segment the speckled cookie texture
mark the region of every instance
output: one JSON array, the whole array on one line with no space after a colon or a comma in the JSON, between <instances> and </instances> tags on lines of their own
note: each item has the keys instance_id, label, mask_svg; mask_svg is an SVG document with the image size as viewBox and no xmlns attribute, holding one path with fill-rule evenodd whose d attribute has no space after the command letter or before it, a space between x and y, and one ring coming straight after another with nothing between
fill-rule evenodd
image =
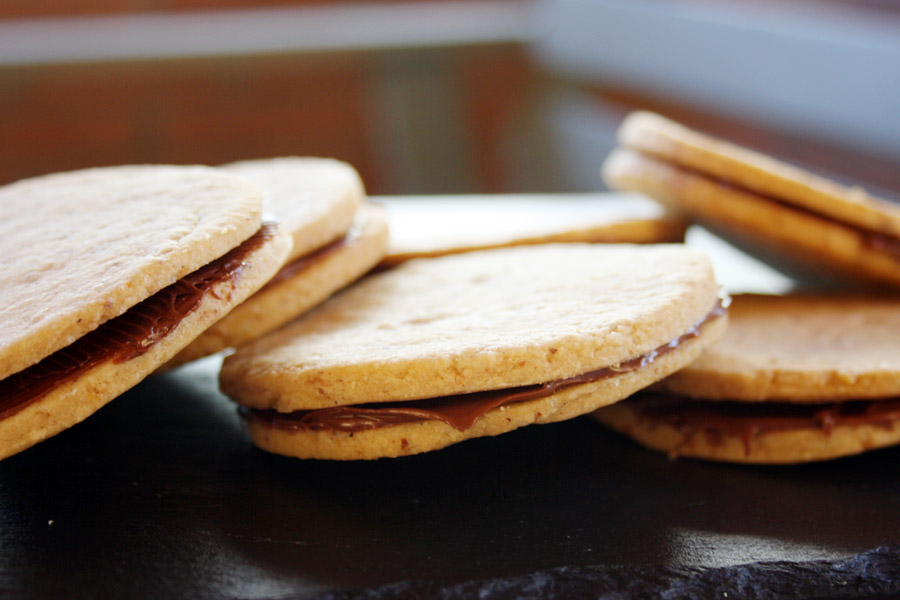
<instances>
[{"instance_id":1,"label":"speckled cookie texture","mask_svg":"<svg viewBox=\"0 0 900 600\"><path fill-rule=\"evenodd\" d=\"M792 402L817 402L837 400L892 397L900 394L900 297L801 295L779 296L755 295L734 296L731 308L732 324L724 338L694 363L667 379L662 386L668 391L699 398L753 401L782 400Z\"/></svg>"},{"instance_id":2,"label":"speckled cookie texture","mask_svg":"<svg viewBox=\"0 0 900 600\"><path fill-rule=\"evenodd\" d=\"M375 427L359 433L336 430L286 431L249 419L254 440L264 449L300 457L341 459L374 458L428 451L474 436L495 435L528 424L570 418L618 400L690 362L725 329L725 316L713 312L718 303L718 290L706 255L678 245L635 246L631 245L553 244L491 250L409 262L364 280L283 329L243 347L225 360L220 378L221 389L245 408L286 413L305 410L409 401L542 384L568 378L657 353L660 348L692 332L669 352L599 381L574 385L542 399L492 409L463 432L442 421L427 420L400 427Z\"/></svg>"},{"instance_id":3,"label":"speckled cookie texture","mask_svg":"<svg viewBox=\"0 0 900 600\"><path fill-rule=\"evenodd\" d=\"M290 239L274 230L260 235L261 202L258 190L243 180L205 167L129 166L71 172L25 180L0 188L0 245L7 258L0 270L0 386L4 391L0 400L0 457L9 456L76 423L126 389L134 385L272 275L290 249ZM140 347L128 356L94 362L88 351L78 353L76 362L89 363L91 368L68 370L58 353L136 306L248 243L245 259L232 275L211 283L210 294L203 294L180 321L167 328L144 320L139 328L147 332ZM22 373L29 369L59 374L59 382L23 407L13 405L13 391L21 391Z\"/></svg>"},{"instance_id":4,"label":"speckled cookie texture","mask_svg":"<svg viewBox=\"0 0 900 600\"><path fill-rule=\"evenodd\" d=\"M18 371L66 345L155 292L218 257L252 235L260 226L260 193L249 184L206 168L146 167L137 166L79 171L25 180L0 188L0 223L5 259L0 267L0 310L0 379Z\"/></svg>"},{"instance_id":5,"label":"speckled cookie texture","mask_svg":"<svg viewBox=\"0 0 900 600\"><path fill-rule=\"evenodd\" d=\"M226 170L245 177L262 189L264 214L274 219L294 236L294 250L283 268L263 290L252 296L196 339L163 367L168 369L229 348L233 348L259 337L290 321L363 275L378 263L386 251L388 231L383 209L363 201L364 191L359 177L350 165L331 159L304 157L281 158L238 162L225 166Z\"/></svg>"},{"instance_id":6,"label":"speckled cookie texture","mask_svg":"<svg viewBox=\"0 0 900 600\"><path fill-rule=\"evenodd\" d=\"M248 160L228 164L221 167L227 171L248 178L262 191L264 211L267 217L270 213L294 239L293 249L288 261L308 254L345 234L350 228L365 197L364 186L356 170L349 164L334 159L315 157L280 157L269 159Z\"/></svg>"},{"instance_id":7,"label":"speckled cookie texture","mask_svg":"<svg viewBox=\"0 0 900 600\"><path fill-rule=\"evenodd\" d=\"M683 220L666 211L661 205L645 197L633 194L591 193L593 194L497 195L382 197L376 199L387 207L391 231L388 253L381 263L388 267L413 258L428 257L506 246L561 242L626 243L659 243L683 241L686 225Z\"/></svg>"},{"instance_id":8,"label":"speckled cookie texture","mask_svg":"<svg viewBox=\"0 0 900 600\"><path fill-rule=\"evenodd\" d=\"M627 402L595 413L599 419L650 446L672 454L738 462L789 463L834 458L900 442L900 347L896 334L900 325L900 297L794 295L790 296L736 295L730 310L731 325L721 341L688 366L659 383L650 398Z\"/></svg>"},{"instance_id":9,"label":"speckled cookie texture","mask_svg":"<svg viewBox=\"0 0 900 600\"><path fill-rule=\"evenodd\" d=\"M900 207L871 195L858 187L846 187L772 158L693 131L657 115L641 112L629 116L619 130L620 149L615 150L603 165L603 177L611 188L644 193L672 208L680 210L744 246L766 253L773 252L803 269L837 274L878 284L900 286Z\"/></svg>"},{"instance_id":10,"label":"speckled cookie texture","mask_svg":"<svg viewBox=\"0 0 900 600\"><path fill-rule=\"evenodd\" d=\"M200 335L166 366L172 367L212 354L226 348L236 348L274 330L314 307L373 268L383 255L387 245L388 227L384 209L376 205L366 205L358 211L355 224L340 242L291 263L261 289Z\"/></svg>"}]
</instances>

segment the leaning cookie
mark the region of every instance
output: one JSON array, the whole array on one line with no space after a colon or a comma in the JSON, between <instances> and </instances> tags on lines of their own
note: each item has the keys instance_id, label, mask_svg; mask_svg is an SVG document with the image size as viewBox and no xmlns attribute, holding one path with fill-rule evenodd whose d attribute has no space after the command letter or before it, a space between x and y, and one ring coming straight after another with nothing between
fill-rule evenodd
<instances>
[{"instance_id":1,"label":"leaning cookie","mask_svg":"<svg viewBox=\"0 0 900 600\"><path fill-rule=\"evenodd\" d=\"M294 236L294 252L272 281L203 333L164 367L169 368L230 348L238 347L275 329L313 307L370 270L383 256L387 245L388 229L383 209L365 202L363 186L355 170L347 164L330 159L287 157L277 159L239 162L226 166L226 170L246 177L262 189L264 209Z\"/></svg>"},{"instance_id":2,"label":"leaning cookie","mask_svg":"<svg viewBox=\"0 0 900 600\"><path fill-rule=\"evenodd\" d=\"M900 298L805 296L747 296L735 296L730 311L730 328L722 340L693 363L660 383L654 390L596 412L595 418L648 446L674 455L733 462L777 464L824 460L900 443L900 342L895 334L900 326Z\"/></svg>"},{"instance_id":3,"label":"leaning cookie","mask_svg":"<svg viewBox=\"0 0 900 600\"><path fill-rule=\"evenodd\" d=\"M569 419L617 401L683 367L720 336L727 323L707 256L680 245L553 244L490 250L408 262L360 282L285 328L242 348L225 359L219 380L222 390L241 405L254 442L265 450L290 456L342 460L393 457L438 449L470 438L496 435L527 425Z\"/></svg>"},{"instance_id":4,"label":"leaning cookie","mask_svg":"<svg viewBox=\"0 0 900 600\"><path fill-rule=\"evenodd\" d=\"M71 172L25 180L0 188L0 249L6 259L0 269L0 459L15 454L77 423L144 378L272 276L290 250L291 240L272 225L261 225L261 193L242 179L205 167L129 166Z\"/></svg>"},{"instance_id":5,"label":"leaning cookie","mask_svg":"<svg viewBox=\"0 0 900 600\"><path fill-rule=\"evenodd\" d=\"M734 242L804 278L811 272L836 274L871 283L900 286L900 207L869 195L861 187L850 188L755 152L701 134L654 114L639 112L629 116L618 130L620 149L615 150L603 165L604 180L614 189L643 192L673 209L681 210Z\"/></svg>"},{"instance_id":6,"label":"leaning cookie","mask_svg":"<svg viewBox=\"0 0 900 600\"><path fill-rule=\"evenodd\" d=\"M292 235L294 242L288 262L303 257L343 237L351 227L365 199L364 185L355 169L347 163L333 159L316 157L281 157L269 159L247 160L227 164L219 167L231 173L247 178L262 190L264 213L275 217L283 229Z\"/></svg>"},{"instance_id":7,"label":"leaning cookie","mask_svg":"<svg viewBox=\"0 0 900 600\"><path fill-rule=\"evenodd\" d=\"M376 199L387 207L390 227L390 241L387 254L381 263L381 267L389 267L414 258L430 257L499 247L561 242L624 243L656 243L684 241L686 222L668 212L659 204L639 195L595 193L591 194L520 195L492 196L381 197Z\"/></svg>"}]
</instances>

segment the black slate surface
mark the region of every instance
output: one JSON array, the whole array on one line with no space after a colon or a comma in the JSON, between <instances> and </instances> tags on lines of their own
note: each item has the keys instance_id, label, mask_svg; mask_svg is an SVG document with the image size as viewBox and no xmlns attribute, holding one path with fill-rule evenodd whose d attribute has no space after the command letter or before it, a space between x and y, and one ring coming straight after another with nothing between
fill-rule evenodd
<instances>
[{"instance_id":1,"label":"black slate surface","mask_svg":"<svg viewBox=\"0 0 900 600\"><path fill-rule=\"evenodd\" d=\"M888 597L900 595L900 447L812 466L763 468L676 461L642 449L586 418L554 425L529 427L497 438L474 440L429 455L362 463L300 461L266 454L251 447L232 405L216 391L216 360L207 360L167 375L150 378L75 428L0 463L0 598L434 598L821 597Z\"/></svg>"}]
</instances>

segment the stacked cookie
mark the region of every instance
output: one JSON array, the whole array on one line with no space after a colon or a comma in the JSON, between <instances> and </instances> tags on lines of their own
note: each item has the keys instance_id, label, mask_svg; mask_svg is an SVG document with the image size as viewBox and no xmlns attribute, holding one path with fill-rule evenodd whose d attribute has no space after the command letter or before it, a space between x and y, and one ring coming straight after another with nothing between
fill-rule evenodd
<instances>
[{"instance_id":1,"label":"stacked cookie","mask_svg":"<svg viewBox=\"0 0 900 600\"><path fill-rule=\"evenodd\" d=\"M300 458L363 459L403 456L437 449L469 438L501 434L529 424L553 422L581 415L622 399L690 363L725 331L726 318L708 257L683 245L548 244L495 249L406 262L362 281L286 327L241 348L225 359L220 378L221 389L240 404L255 443L265 450Z\"/></svg>"},{"instance_id":2,"label":"stacked cookie","mask_svg":"<svg viewBox=\"0 0 900 600\"><path fill-rule=\"evenodd\" d=\"M151 373L246 342L294 318L366 272L385 255L388 231L383 211L364 202L363 186L353 168L333 160L289 158L233 164L224 167L124 166L64 173L25 180L0 188L0 246L6 257L0 276L0 460L76 424Z\"/></svg>"},{"instance_id":3,"label":"stacked cookie","mask_svg":"<svg viewBox=\"0 0 900 600\"><path fill-rule=\"evenodd\" d=\"M872 285L900 285L900 208L644 112L624 122L617 149L603 167L610 186L651 196L666 208L635 197L597 200L521 198L500 208L501 199L454 199L416 221L416 207L389 200L399 226L389 249L386 209L368 202L355 170L337 161L297 157L236 163L222 167L117 167L46 176L0 188L0 241L9 259L0 273L3 297L0 331L0 459L75 424L148 374L230 348L219 377L222 390L237 402L256 446L294 457L345 460L395 457L431 451L465 440L588 414L646 444L670 454L739 462L784 463L832 458L900 442L900 368L894 335L900 301L894 296L737 296L727 334L727 299L721 297L708 256L679 242L688 221L699 221L750 248L761 246L805 272L818 270ZM381 270L351 286L380 263Z\"/></svg>"},{"instance_id":4,"label":"stacked cookie","mask_svg":"<svg viewBox=\"0 0 900 600\"><path fill-rule=\"evenodd\" d=\"M8 457L82 420L147 375L229 348L239 348L222 369L222 387L239 402L258 446L293 456L341 459L374 458L426 452L472 437L495 435L526 425L567 419L615 402L688 364L723 333L726 319L708 258L679 244L640 247L597 244L546 244L561 240L657 242L682 239L684 223L637 199L604 208L603 215L523 233L522 227L485 242L443 246L427 254L469 254L409 262L370 278L287 327L283 326L371 270L386 253L387 227L384 209L367 202L355 170L338 161L294 157L232 164L218 168L146 166L99 169L36 178L1 188L2 241L8 260L2 274L4 299L0 349L0 458Z\"/></svg>"},{"instance_id":5,"label":"stacked cookie","mask_svg":"<svg viewBox=\"0 0 900 600\"><path fill-rule=\"evenodd\" d=\"M391 234L388 254L379 266L380 271L291 324L242 348L225 359L220 378L221 389L238 403L257 447L294 457L346 460L404 456L434 450L471 438L501 434L523 426L572 418L619 400L687 364L723 332L726 320L708 258L683 246L659 244L683 240L685 222L640 196L533 196L379 198L388 210ZM648 247L620 246L611 242L647 243Z\"/></svg>"},{"instance_id":6,"label":"stacked cookie","mask_svg":"<svg viewBox=\"0 0 900 600\"><path fill-rule=\"evenodd\" d=\"M237 162L223 167L224 171L247 178L262 191L264 212L293 237L293 250L278 273L260 290L203 333L170 361L165 367L172 367L230 348L234 348L263 335L297 317L369 271L386 253L388 229L384 208L366 201L363 184L355 170L348 164L330 159L303 157L285 157L276 159Z\"/></svg>"},{"instance_id":7,"label":"stacked cookie","mask_svg":"<svg viewBox=\"0 0 900 600\"><path fill-rule=\"evenodd\" d=\"M0 458L8 457L83 420L171 358L210 325L264 284L279 268L290 250L292 240L273 225L262 225L260 191L243 180L211 168L144 166L98 169L33 178L0 188L0 248L5 258L0 273Z\"/></svg>"},{"instance_id":8,"label":"stacked cookie","mask_svg":"<svg viewBox=\"0 0 900 600\"><path fill-rule=\"evenodd\" d=\"M897 399L900 395L900 371L893 358L900 354L900 343L895 336L900 300L891 289L900 286L900 207L855 188L848 188L763 155L698 133L652 113L637 113L628 117L619 130L620 148L613 152L603 166L604 179L615 189L642 192L765 259L771 259L805 281L810 274L839 278L841 295L739 296L734 299L730 329L723 341L692 364L647 393L595 414L599 420L647 445L669 453L718 460L761 463L793 463L837 457L900 442Z\"/></svg>"},{"instance_id":9,"label":"stacked cookie","mask_svg":"<svg viewBox=\"0 0 900 600\"><path fill-rule=\"evenodd\" d=\"M603 178L611 188L643 193L721 234L729 240L785 268L802 280L812 273L842 277L872 285L900 287L900 206L871 196L860 187L846 187L769 157L699 133L652 113L638 112L627 117L618 131L619 147L611 154L603 165Z\"/></svg>"}]
</instances>

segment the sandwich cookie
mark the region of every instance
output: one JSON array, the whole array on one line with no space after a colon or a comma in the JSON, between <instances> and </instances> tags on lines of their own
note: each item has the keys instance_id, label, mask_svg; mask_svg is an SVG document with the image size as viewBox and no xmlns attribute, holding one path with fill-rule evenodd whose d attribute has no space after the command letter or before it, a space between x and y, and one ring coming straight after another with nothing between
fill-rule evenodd
<instances>
[{"instance_id":1,"label":"sandwich cookie","mask_svg":"<svg viewBox=\"0 0 900 600\"><path fill-rule=\"evenodd\" d=\"M499 247L559 242L626 243L658 243L683 241L686 227L685 222L669 213L659 204L639 195L597 193L593 194L525 195L492 196L382 197L376 199L387 207L391 234L388 253L379 266L388 267L413 258L430 257Z\"/></svg>"},{"instance_id":2,"label":"sandwich cookie","mask_svg":"<svg viewBox=\"0 0 900 600\"><path fill-rule=\"evenodd\" d=\"M681 210L728 239L803 278L813 273L840 275L879 285L900 286L900 206L871 196L860 187L847 187L758 153L698 133L652 113L638 112L627 117L617 133L621 148L614 151L603 164L603 177L611 188L645 193L673 209Z\"/></svg>"},{"instance_id":3,"label":"sandwich cookie","mask_svg":"<svg viewBox=\"0 0 900 600\"><path fill-rule=\"evenodd\" d=\"M295 457L347 460L402 456L434 450L470 438L496 435L527 425L569 419L617 401L684 366L721 335L727 322L707 256L681 245L647 245L553 244L489 250L408 262L369 277L288 326L242 348L225 359L220 376L220 388L240 405L254 443L264 450Z\"/></svg>"},{"instance_id":4,"label":"sandwich cookie","mask_svg":"<svg viewBox=\"0 0 900 600\"><path fill-rule=\"evenodd\" d=\"M730 311L730 326L723 339L695 362L660 383L655 389L594 413L598 420L648 446L675 455L725 461L768 464L791 463L829 459L900 443L900 341L895 333L900 329L900 298L785 296L735 296Z\"/></svg>"},{"instance_id":5,"label":"sandwich cookie","mask_svg":"<svg viewBox=\"0 0 900 600\"><path fill-rule=\"evenodd\" d=\"M287 157L276 159L238 162L224 167L225 171L246 177L262 190L264 211L294 236L294 250L284 266L267 285L198 337L165 367L170 368L230 348L237 347L275 329L318 304L371 269L385 254L388 236L387 221L383 208L366 202L363 185L355 170L345 163L330 159Z\"/></svg>"},{"instance_id":6,"label":"sandwich cookie","mask_svg":"<svg viewBox=\"0 0 900 600\"><path fill-rule=\"evenodd\" d=\"M261 225L261 193L244 180L207 167L125 166L56 174L17 182L0 188L0 250L5 258L0 268L0 459L15 454L77 423L144 378L272 276L290 250L291 240L272 225Z\"/></svg>"}]
</instances>

